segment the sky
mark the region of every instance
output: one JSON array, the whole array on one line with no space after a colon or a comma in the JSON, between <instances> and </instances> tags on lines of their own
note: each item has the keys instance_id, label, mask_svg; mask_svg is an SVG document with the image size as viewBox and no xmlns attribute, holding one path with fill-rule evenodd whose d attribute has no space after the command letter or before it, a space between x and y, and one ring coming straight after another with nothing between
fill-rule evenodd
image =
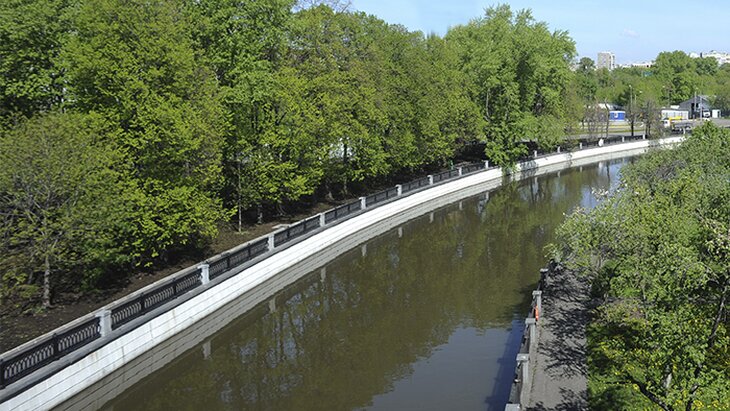
<instances>
[{"instance_id":1,"label":"sky","mask_svg":"<svg viewBox=\"0 0 730 411\"><path fill-rule=\"evenodd\" d=\"M653 60L661 51L707 52L713 50L730 52L730 2L726 0L632 0L612 0L608 1L588 0L567 1L563 0L501 0L515 10L530 8L536 20L546 22L552 30L567 30L576 43L578 57L589 57L595 60L599 51L612 51L616 56L616 61L620 64ZM485 8L501 3L496 0L352 0L352 9L375 15L391 24L401 24L411 30L444 35L450 27L467 23L472 19L483 16Z\"/></svg>"}]
</instances>

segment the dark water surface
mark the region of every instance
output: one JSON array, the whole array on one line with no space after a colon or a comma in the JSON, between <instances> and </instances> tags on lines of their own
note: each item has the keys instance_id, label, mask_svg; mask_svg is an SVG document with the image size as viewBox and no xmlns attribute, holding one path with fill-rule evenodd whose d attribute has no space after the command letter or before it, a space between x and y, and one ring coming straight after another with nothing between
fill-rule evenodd
<instances>
[{"instance_id":1,"label":"dark water surface","mask_svg":"<svg viewBox=\"0 0 730 411\"><path fill-rule=\"evenodd\" d=\"M110 410L340 410L363 409L388 410L470 410L503 409L508 396L525 315L545 257L543 247L554 238L554 230L576 206L592 207L596 202L593 189L606 189L618 182L618 171L629 160L615 160L535 178L515 183L434 211L369 241L308 274L276 296L273 303L259 305L103 406Z\"/></svg>"}]
</instances>

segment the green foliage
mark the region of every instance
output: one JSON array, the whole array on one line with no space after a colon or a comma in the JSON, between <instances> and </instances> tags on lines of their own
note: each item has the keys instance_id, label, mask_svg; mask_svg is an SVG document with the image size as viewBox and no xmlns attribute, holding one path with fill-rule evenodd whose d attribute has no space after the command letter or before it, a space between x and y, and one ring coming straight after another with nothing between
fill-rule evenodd
<instances>
[{"instance_id":1,"label":"green foliage","mask_svg":"<svg viewBox=\"0 0 730 411\"><path fill-rule=\"evenodd\" d=\"M102 272L132 265L147 266L164 259L168 253L187 247L203 247L236 207L240 220L244 210L296 201L319 190L347 192L355 182L450 163L455 153L468 144L483 142L492 163L509 165L526 152L525 142L531 141L546 149L562 142L564 132L585 116L588 101L626 96L628 83L639 97L633 101L649 113L661 95L661 79L688 76L681 93L700 79L716 74L718 90L730 71L703 60L689 67L681 54L661 57L656 78L637 81L638 72L595 71L593 61L583 59L574 75L568 65L575 53L574 43L564 31L551 31L527 11L514 12L506 5L489 8L483 17L449 31L445 38L411 31L359 12L349 12L342 2L298 2L291 0L199 0L54 0L46 2L10 0L0 5L0 117L10 142L22 135L43 135L58 122L53 149L71 158L88 155L81 147L72 152L77 138L93 139L93 151L104 158L87 178L109 174L105 193L96 184L65 198L95 198L96 208L74 201L49 206L84 227L95 227L97 238L65 231L58 241L68 245L50 259L62 281L93 288ZM31 295L40 284L37 255L28 261L19 247L8 253L3 261L8 287ZM32 232L13 218L7 233ZM11 214L23 208L14 203L4 209ZM74 186L68 180L58 186Z\"/></svg>"},{"instance_id":2,"label":"green foliage","mask_svg":"<svg viewBox=\"0 0 730 411\"><path fill-rule=\"evenodd\" d=\"M121 155L115 147L104 142L98 134L103 125L99 117L74 114L51 113L34 119L0 137L0 162L4 165L0 170L0 273L0 297L8 297L18 290L21 295L31 295L43 275L44 305L50 305L51 287L61 283L92 284L100 269L124 262L127 258L117 242L117 233L124 211L108 194L123 191L123 176L118 169Z\"/></svg>"},{"instance_id":3,"label":"green foliage","mask_svg":"<svg viewBox=\"0 0 730 411\"><path fill-rule=\"evenodd\" d=\"M187 18L180 4L169 0L151 1L86 0L75 14L76 29L62 55L67 66L72 105L80 110L101 113L116 129L108 135L110 143L120 144L131 167L132 197L119 200L130 204L130 242L143 264L169 250L210 238L216 234L215 224L226 216L218 196L221 185L223 135L229 127L214 73L202 65L195 51Z\"/></svg>"},{"instance_id":4,"label":"green foliage","mask_svg":"<svg viewBox=\"0 0 730 411\"><path fill-rule=\"evenodd\" d=\"M589 214L578 210L559 231L560 243L564 245L564 258L568 267L591 278L594 291L603 302L596 311L589 335L592 398L596 407L605 407L608 403L623 409L642 409L649 402L664 409L716 409L730 400L730 385L726 357L730 343L727 333L726 308L730 278L730 150L730 132L707 124L696 130L689 139L677 149L652 153L624 171L621 190Z\"/></svg>"},{"instance_id":5,"label":"green foliage","mask_svg":"<svg viewBox=\"0 0 730 411\"><path fill-rule=\"evenodd\" d=\"M460 55L461 67L469 78L474 100L478 105L485 121L486 147L487 156L498 164L508 164L527 151L521 143L524 139L535 141L542 147L552 147L562 139L566 112L564 99L567 86L572 77L569 65L575 52L575 45L566 32L556 31L551 33L545 23L535 21L528 9L513 13L507 4L487 9L486 17L472 21L469 25L452 29L447 36L447 40L457 43Z\"/></svg>"},{"instance_id":6,"label":"green foliage","mask_svg":"<svg viewBox=\"0 0 730 411\"><path fill-rule=\"evenodd\" d=\"M70 23L66 13L73 1L69 0L9 0L0 2L0 119L7 119L10 114L29 116L57 105L61 103L64 82L63 71L58 65L58 56L61 50L65 34L69 29Z\"/></svg>"}]
</instances>

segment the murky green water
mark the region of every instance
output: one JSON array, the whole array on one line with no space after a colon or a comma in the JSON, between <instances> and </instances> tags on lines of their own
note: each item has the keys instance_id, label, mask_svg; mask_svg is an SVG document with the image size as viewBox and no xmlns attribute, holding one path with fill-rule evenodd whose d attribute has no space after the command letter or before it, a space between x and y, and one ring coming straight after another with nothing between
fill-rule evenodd
<instances>
[{"instance_id":1,"label":"murky green water","mask_svg":"<svg viewBox=\"0 0 730 411\"><path fill-rule=\"evenodd\" d=\"M362 409L397 410L469 410L502 409L507 400L524 319L540 268L545 262L543 247L553 239L554 230L573 207L595 205L592 189L605 189L618 180L618 171L626 159L594 165L519 182L429 213L345 253L322 269L317 269L276 296L273 305L263 303L104 405L103 409L128 410L341 410Z\"/></svg>"}]
</instances>

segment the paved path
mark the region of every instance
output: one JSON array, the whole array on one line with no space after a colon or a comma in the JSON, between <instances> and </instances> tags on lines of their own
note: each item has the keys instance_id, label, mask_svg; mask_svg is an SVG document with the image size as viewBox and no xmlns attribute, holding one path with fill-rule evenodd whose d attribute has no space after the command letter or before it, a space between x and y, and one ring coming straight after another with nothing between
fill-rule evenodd
<instances>
[{"instance_id":1,"label":"paved path","mask_svg":"<svg viewBox=\"0 0 730 411\"><path fill-rule=\"evenodd\" d=\"M540 317L538 331L538 345L535 365L532 370L533 378L528 410L588 410L587 383L586 344L585 328L588 321L589 287L586 281L577 278L566 271L556 271L550 275L543 293L543 312Z\"/></svg>"}]
</instances>

